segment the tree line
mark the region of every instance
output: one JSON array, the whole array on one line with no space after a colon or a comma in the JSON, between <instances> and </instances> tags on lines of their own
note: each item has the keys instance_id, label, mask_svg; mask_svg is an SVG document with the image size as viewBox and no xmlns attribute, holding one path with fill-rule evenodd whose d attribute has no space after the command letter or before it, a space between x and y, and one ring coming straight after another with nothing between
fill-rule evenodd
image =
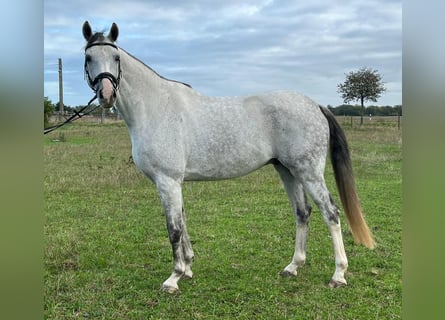
<instances>
[{"instance_id":1,"label":"tree line","mask_svg":"<svg viewBox=\"0 0 445 320\"><path fill-rule=\"evenodd\" d=\"M327 106L331 111L334 115L341 116L361 116L363 112L365 116L398 116L398 115L402 116L402 105L390 106L372 106L364 107L364 109L362 112L362 107L359 105L350 105L345 104L335 107L329 105Z\"/></svg>"}]
</instances>

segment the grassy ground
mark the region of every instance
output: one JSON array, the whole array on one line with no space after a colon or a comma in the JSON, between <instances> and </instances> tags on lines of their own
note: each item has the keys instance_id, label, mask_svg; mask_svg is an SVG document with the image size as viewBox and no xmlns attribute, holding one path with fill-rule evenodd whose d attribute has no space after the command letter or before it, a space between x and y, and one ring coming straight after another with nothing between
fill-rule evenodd
<instances>
[{"instance_id":1,"label":"grassy ground","mask_svg":"<svg viewBox=\"0 0 445 320\"><path fill-rule=\"evenodd\" d=\"M285 192L273 167L268 166L245 177L226 181L186 183L183 188L190 235L195 249L194 279L180 282L181 294L170 295L160 291L160 286L172 270L171 251L162 210L155 187L133 166L127 129L123 123L96 124L80 122L45 136L44 147L45 171L45 319L233 319L388 319L401 318L401 233L401 194L402 176L401 135L396 123L376 122L359 127L343 125L350 142L359 193L368 222L374 233L379 247L372 251L355 245L345 223L343 227L346 251L349 258L348 287L330 290L327 284L334 270L332 243L318 210L314 208L308 242L307 262L296 278L281 278L278 273L291 261L294 244L294 222ZM325 175L330 189L339 204L329 164Z\"/></svg>"}]
</instances>

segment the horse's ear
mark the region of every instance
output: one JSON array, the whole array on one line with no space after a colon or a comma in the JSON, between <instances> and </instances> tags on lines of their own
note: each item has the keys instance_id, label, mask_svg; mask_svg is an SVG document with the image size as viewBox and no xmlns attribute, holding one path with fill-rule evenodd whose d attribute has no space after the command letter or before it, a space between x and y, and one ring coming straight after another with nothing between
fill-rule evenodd
<instances>
[{"instance_id":1,"label":"horse's ear","mask_svg":"<svg viewBox=\"0 0 445 320\"><path fill-rule=\"evenodd\" d=\"M88 21L85 21L82 28L83 36L88 42L92 35L92 30L90 25Z\"/></svg>"},{"instance_id":2,"label":"horse's ear","mask_svg":"<svg viewBox=\"0 0 445 320\"><path fill-rule=\"evenodd\" d=\"M115 42L117 39L119 34L119 30L117 24L115 23L113 23L111 27L110 32L109 31L108 37L111 41Z\"/></svg>"}]
</instances>

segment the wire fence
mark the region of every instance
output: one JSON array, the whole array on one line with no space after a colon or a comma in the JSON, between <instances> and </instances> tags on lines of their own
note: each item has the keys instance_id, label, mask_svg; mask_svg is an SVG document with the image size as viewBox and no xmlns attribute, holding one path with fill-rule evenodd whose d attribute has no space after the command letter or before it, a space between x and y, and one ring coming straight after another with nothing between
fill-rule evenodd
<instances>
[{"instance_id":1,"label":"wire fence","mask_svg":"<svg viewBox=\"0 0 445 320\"><path fill-rule=\"evenodd\" d=\"M361 124L361 116L344 116L336 116L337 121L344 127L356 128L361 126L380 125L397 127L398 129L402 129L402 120L403 116L363 116L363 124Z\"/></svg>"},{"instance_id":2,"label":"wire fence","mask_svg":"<svg viewBox=\"0 0 445 320\"><path fill-rule=\"evenodd\" d=\"M109 121L114 121L123 120L121 116L117 113L110 112L103 109L98 111L88 115L83 116L82 118L76 121L103 123ZM53 124L62 122L67 119L75 113L71 112L66 112L60 113L56 111L49 118L49 123Z\"/></svg>"}]
</instances>

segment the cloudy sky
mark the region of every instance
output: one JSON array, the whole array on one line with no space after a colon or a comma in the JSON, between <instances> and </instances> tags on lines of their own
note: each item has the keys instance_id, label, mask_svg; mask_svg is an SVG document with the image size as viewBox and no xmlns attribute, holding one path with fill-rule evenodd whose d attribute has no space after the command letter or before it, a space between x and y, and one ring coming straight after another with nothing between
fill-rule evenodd
<instances>
[{"instance_id":1,"label":"cloudy sky","mask_svg":"<svg viewBox=\"0 0 445 320\"><path fill-rule=\"evenodd\" d=\"M396 105L402 103L402 0L363 0L359 1L337 0L324 1L258 0L192 0L125 0L74 0L68 1L44 0L44 95L49 97L54 103L58 101L58 57L63 59L64 101L67 106L85 105L93 95L83 76L84 42L81 29L84 21L88 19L94 31L108 31L112 22L116 22L120 30L118 45L143 61L163 76L191 84L201 94L215 96L247 95L277 89L293 90L305 94L321 104L336 106L344 103L337 92L337 84L345 80L345 73L367 66L379 70L388 91L379 100L378 105Z\"/></svg>"}]
</instances>

